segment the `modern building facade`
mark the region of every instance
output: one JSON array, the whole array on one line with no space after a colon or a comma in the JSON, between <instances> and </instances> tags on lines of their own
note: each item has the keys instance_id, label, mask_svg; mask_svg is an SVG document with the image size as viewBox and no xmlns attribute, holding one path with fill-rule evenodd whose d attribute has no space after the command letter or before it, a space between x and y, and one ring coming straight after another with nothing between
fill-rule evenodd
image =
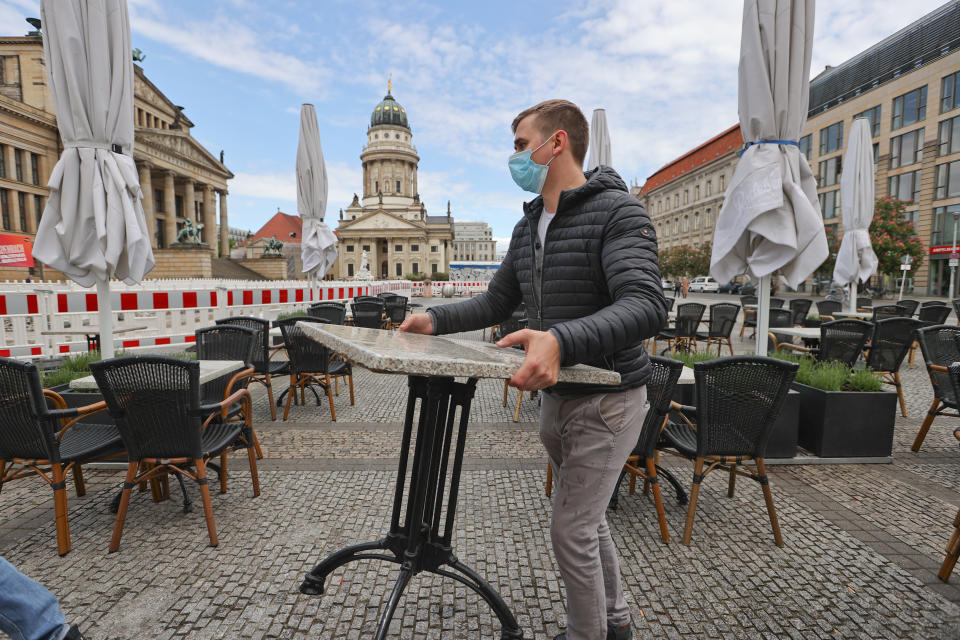
<instances>
[{"instance_id":1,"label":"modern building facade","mask_svg":"<svg viewBox=\"0 0 960 640\"><path fill-rule=\"evenodd\" d=\"M493 239L492 230L486 222L456 222L454 225L453 260L467 262L491 262L496 261L496 243Z\"/></svg>"},{"instance_id":2,"label":"modern building facade","mask_svg":"<svg viewBox=\"0 0 960 640\"><path fill-rule=\"evenodd\" d=\"M841 233L840 179L845 146L854 118L868 118L873 132L877 196L890 195L909 202L907 216L927 249L929 260L907 280L917 294L948 295L949 271L947 265L952 246L954 223L960 216L960 1L953 0L835 68L830 66L811 81L808 118L799 143L817 179L820 207L826 224ZM721 205L723 191L731 176L743 141L736 125L649 176L639 195L655 222L662 246L689 245L712 239L712 224Z\"/></svg>"}]
</instances>

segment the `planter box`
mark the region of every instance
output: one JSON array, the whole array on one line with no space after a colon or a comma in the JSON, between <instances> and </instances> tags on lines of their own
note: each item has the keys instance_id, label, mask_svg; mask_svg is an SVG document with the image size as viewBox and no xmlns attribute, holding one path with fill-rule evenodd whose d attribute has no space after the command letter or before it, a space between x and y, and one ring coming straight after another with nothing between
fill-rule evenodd
<instances>
[{"instance_id":1,"label":"planter box","mask_svg":"<svg viewBox=\"0 0 960 640\"><path fill-rule=\"evenodd\" d=\"M791 458L795 457L797 451L800 401L800 393L791 389L785 399L779 416L776 421L767 444L765 455L765 459Z\"/></svg>"},{"instance_id":2,"label":"planter box","mask_svg":"<svg viewBox=\"0 0 960 640\"><path fill-rule=\"evenodd\" d=\"M69 384L54 386L52 390L61 395L69 408L80 407L90 405L104 400L102 394L97 393L79 392L74 391L69 388ZM106 410L83 418L76 424L115 424L115 421Z\"/></svg>"},{"instance_id":3,"label":"planter box","mask_svg":"<svg viewBox=\"0 0 960 640\"><path fill-rule=\"evenodd\" d=\"M828 392L795 382L792 387L798 391L799 409L799 445L820 457L886 457L891 455L898 394L892 391L870 392Z\"/></svg>"}]
</instances>

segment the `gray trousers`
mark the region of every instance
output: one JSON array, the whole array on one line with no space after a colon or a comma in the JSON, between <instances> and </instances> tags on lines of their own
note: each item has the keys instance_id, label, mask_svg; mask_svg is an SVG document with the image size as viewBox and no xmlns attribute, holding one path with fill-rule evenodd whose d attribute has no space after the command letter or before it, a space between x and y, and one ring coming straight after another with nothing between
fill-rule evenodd
<instances>
[{"instance_id":1,"label":"gray trousers","mask_svg":"<svg viewBox=\"0 0 960 640\"><path fill-rule=\"evenodd\" d=\"M542 394L540 421L540 436L552 464L554 482L551 533L552 546L565 585L567 597L567 619L566 636L568 640L605 640L608 622L618 626L630 623L630 612L623 595L617 555L605 517L605 511L624 463L637 442L648 406L645 386L625 391L579 397L566 397L551 393Z\"/></svg>"}]
</instances>

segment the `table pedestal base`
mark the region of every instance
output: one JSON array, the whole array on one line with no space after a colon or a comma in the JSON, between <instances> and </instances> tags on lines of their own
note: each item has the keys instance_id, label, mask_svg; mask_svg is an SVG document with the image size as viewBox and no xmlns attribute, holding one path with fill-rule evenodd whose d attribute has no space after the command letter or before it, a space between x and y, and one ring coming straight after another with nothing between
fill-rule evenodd
<instances>
[{"instance_id":1,"label":"table pedestal base","mask_svg":"<svg viewBox=\"0 0 960 640\"><path fill-rule=\"evenodd\" d=\"M401 597L411 578L418 573L426 571L458 581L471 589L486 601L501 622L501 640L522 640L523 635L513 615L499 594L476 573L454 555L451 543L470 406L477 380L472 378L465 383L457 383L452 378L409 376L409 390L390 530L383 539L347 547L329 556L307 574L299 589L303 593L316 596L323 593L327 577L336 569L354 560L383 560L400 565L400 572L378 624L374 640L384 640ZM415 413L418 425L412 465L406 494L407 470ZM406 495L406 513L401 524L401 513Z\"/></svg>"}]
</instances>

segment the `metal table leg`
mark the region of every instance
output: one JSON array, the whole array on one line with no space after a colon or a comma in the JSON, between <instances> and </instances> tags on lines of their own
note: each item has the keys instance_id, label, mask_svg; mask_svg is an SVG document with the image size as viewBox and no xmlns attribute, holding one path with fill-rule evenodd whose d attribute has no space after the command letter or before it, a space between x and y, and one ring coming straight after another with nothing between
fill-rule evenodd
<instances>
[{"instance_id":1,"label":"metal table leg","mask_svg":"<svg viewBox=\"0 0 960 640\"><path fill-rule=\"evenodd\" d=\"M501 640L522 640L523 634L508 606L493 588L454 555L451 544L470 406L477 380L472 378L463 384L446 377L409 376L408 381L409 390L390 528L386 536L380 540L349 546L329 556L308 573L299 588L302 593L310 595L323 594L327 577L336 569L352 561L374 559L400 564L400 572L386 606L382 611L374 640L385 640L394 613L411 578L423 570L458 581L480 595L497 616L501 624ZM416 444L407 487L407 471L416 406L419 399ZM406 512L401 523L401 510L406 494ZM455 447L451 465L450 460L451 447Z\"/></svg>"}]
</instances>

